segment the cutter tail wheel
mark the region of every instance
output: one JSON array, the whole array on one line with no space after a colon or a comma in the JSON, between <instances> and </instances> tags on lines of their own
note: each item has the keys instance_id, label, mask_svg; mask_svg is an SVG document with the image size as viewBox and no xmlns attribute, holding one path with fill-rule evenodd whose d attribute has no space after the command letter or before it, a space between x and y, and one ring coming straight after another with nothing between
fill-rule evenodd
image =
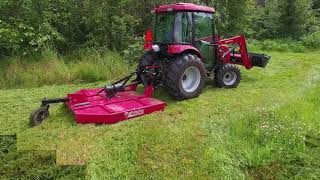
<instances>
[{"instance_id":1,"label":"cutter tail wheel","mask_svg":"<svg viewBox=\"0 0 320 180\"><path fill-rule=\"evenodd\" d=\"M224 65L216 71L215 80L217 86L221 88L235 88L239 85L241 78L241 76L239 68L236 66L231 64L228 64Z\"/></svg>"},{"instance_id":2,"label":"cutter tail wheel","mask_svg":"<svg viewBox=\"0 0 320 180\"><path fill-rule=\"evenodd\" d=\"M30 122L30 126L33 127L37 126L43 122L49 115L49 106L45 106L41 107L35 110L31 113L29 118Z\"/></svg>"},{"instance_id":3,"label":"cutter tail wheel","mask_svg":"<svg viewBox=\"0 0 320 180\"><path fill-rule=\"evenodd\" d=\"M166 80L167 80L166 84L170 94L178 99L190 99L198 96L202 91L204 87L206 76L206 71L204 65L200 59L196 56L192 54L186 54L178 57L169 67L166 76Z\"/></svg>"}]
</instances>

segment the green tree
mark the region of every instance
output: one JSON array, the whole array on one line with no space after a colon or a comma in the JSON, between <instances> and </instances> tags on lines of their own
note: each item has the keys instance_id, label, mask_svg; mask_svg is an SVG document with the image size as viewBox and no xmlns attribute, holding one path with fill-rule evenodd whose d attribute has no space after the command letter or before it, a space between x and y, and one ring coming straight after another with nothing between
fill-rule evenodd
<instances>
[{"instance_id":1,"label":"green tree","mask_svg":"<svg viewBox=\"0 0 320 180\"><path fill-rule=\"evenodd\" d=\"M311 0L272 0L267 3L265 10L260 19L263 23L260 31L263 37L272 38L288 37L293 38L298 38L307 33L308 32L313 31L312 28L315 24L315 19L314 14L311 8Z\"/></svg>"},{"instance_id":2,"label":"green tree","mask_svg":"<svg viewBox=\"0 0 320 180\"><path fill-rule=\"evenodd\" d=\"M217 11L216 15L219 21L218 27L220 34L230 36L247 33L245 34L252 34L252 30L249 25L252 18L251 13L252 15L252 10L256 3L255 1L251 0L216 0L209 4L211 4L215 7Z\"/></svg>"},{"instance_id":3,"label":"green tree","mask_svg":"<svg viewBox=\"0 0 320 180\"><path fill-rule=\"evenodd\" d=\"M282 36L287 37L287 36L292 37L299 37L305 33L307 29L310 24L310 19L312 18L311 9L311 1L309 0L287 0L283 1L279 1L279 7L282 13L281 14L279 18L280 22L280 31Z\"/></svg>"},{"instance_id":4,"label":"green tree","mask_svg":"<svg viewBox=\"0 0 320 180\"><path fill-rule=\"evenodd\" d=\"M48 9L49 9L47 0L42 1L32 0L20 0L12 1L6 0L0 2L0 50L2 54L9 54L16 51L21 51L26 54L29 50L38 51L43 46L47 44L60 42L62 38L55 28L50 24L51 18L50 13L48 13Z\"/></svg>"},{"instance_id":5,"label":"green tree","mask_svg":"<svg viewBox=\"0 0 320 180\"><path fill-rule=\"evenodd\" d=\"M320 17L320 1L318 0L313 0L312 3L312 7L316 12L318 17Z\"/></svg>"}]
</instances>

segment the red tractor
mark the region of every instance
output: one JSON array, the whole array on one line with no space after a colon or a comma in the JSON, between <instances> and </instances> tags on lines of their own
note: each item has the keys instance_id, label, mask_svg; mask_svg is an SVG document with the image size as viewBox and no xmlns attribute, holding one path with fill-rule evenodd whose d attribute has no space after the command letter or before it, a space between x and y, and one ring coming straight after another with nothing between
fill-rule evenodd
<instances>
[{"instance_id":1,"label":"red tractor","mask_svg":"<svg viewBox=\"0 0 320 180\"><path fill-rule=\"evenodd\" d=\"M215 82L218 87L233 88L237 87L240 82L240 71L236 65L241 65L248 69L254 66L265 66L269 60L268 56L257 54L248 54L246 46L245 36L240 36L224 40L221 40L216 34L214 16L215 10L212 8L186 3L176 4L161 6L153 10L154 16L154 25L152 30L150 29L146 34L146 42L143 48L147 51L142 59L139 66L139 70L142 71L146 68L153 67L154 76L149 76L141 75L142 81L146 84L154 86L163 85L167 87L170 94L179 99L189 99L198 96L203 89L206 78L214 78Z\"/></svg>"},{"instance_id":2,"label":"red tractor","mask_svg":"<svg viewBox=\"0 0 320 180\"><path fill-rule=\"evenodd\" d=\"M190 99L198 96L204 88L205 80L209 78L213 79L218 87L229 88L235 88L239 85L241 78L240 70L237 65L244 66L247 70L255 66L260 67L265 67L270 59L268 55L247 52L245 35L235 37L228 39L221 39L216 34L214 16L215 11L214 8L187 3L178 3L174 4L161 6L153 10L154 18L153 28L148 30L145 37L146 41L144 47L146 52L140 61L136 72L132 73L128 76L110 85L103 88L84 90L71 94L64 98L54 99L44 99L40 108L34 111L30 116L31 124L36 125L40 124L48 115L49 104L56 103L65 102L69 108L74 112L77 123L114 123L160 110L164 110L166 104L151 97L155 87L163 86L167 88L169 93L177 99ZM145 85L145 91L143 95L139 95L135 91L139 84ZM135 76L137 77L129 84L127 83Z\"/></svg>"}]
</instances>

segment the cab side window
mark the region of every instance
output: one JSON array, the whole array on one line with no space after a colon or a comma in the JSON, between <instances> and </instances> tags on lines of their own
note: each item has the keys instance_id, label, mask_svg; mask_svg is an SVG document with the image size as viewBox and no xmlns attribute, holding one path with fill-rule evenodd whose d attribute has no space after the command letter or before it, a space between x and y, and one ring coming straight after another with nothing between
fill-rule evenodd
<instances>
[{"instance_id":1,"label":"cab side window","mask_svg":"<svg viewBox=\"0 0 320 180\"><path fill-rule=\"evenodd\" d=\"M199 39L211 36L213 36L213 14L209 13L197 12L194 13L195 32L195 41L199 40Z\"/></svg>"}]
</instances>

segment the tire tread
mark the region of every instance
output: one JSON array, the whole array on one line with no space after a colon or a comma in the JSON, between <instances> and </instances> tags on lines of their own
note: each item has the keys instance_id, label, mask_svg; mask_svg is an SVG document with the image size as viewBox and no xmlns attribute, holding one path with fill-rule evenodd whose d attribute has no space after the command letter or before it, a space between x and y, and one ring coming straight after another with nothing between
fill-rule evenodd
<instances>
[{"instance_id":1,"label":"tire tread","mask_svg":"<svg viewBox=\"0 0 320 180\"><path fill-rule=\"evenodd\" d=\"M185 99L189 99L195 97L197 97L202 91L204 85L204 81L206 77L203 77L202 81L199 86L202 86L197 90L196 95L190 96L187 95L180 91L179 84L178 85L180 75L181 73L181 69L188 65L197 63L201 63L202 64L197 66L201 67L200 72L205 75L205 69L203 64L200 58L192 54L185 54L176 58L176 60L169 65L167 70L166 77L166 86L168 90L169 94L176 98L181 100Z\"/></svg>"}]
</instances>

